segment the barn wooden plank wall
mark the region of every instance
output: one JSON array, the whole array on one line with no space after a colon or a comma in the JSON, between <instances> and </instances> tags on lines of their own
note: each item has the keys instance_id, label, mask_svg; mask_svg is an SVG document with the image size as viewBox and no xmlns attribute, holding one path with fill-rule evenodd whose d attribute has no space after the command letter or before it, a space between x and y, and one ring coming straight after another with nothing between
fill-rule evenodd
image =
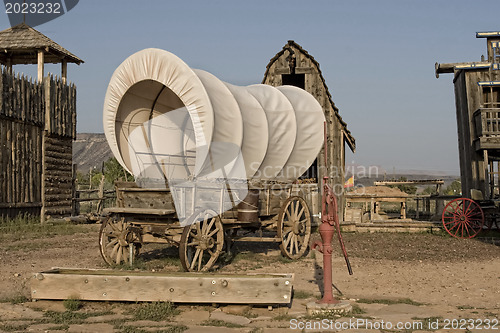
<instances>
[{"instance_id":1,"label":"barn wooden plank wall","mask_svg":"<svg viewBox=\"0 0 500 333\"><path fill-rule=\"evenodd\" d=\"M2 68L0 79L0 216L14 216L21 213L42 214L42 219L47 215L53 216L70 214L71 209L72 187L72 141L76 134L76 89L74 85L63 84L61 80L50 76L46 77L43 83L34 82L27 77L11 74Z\"/></svg>"},{"instance_id":2,"label":"barn wooden plank wall","mask_svg":"<svg viewBox=\"0 0 500 333\"><path fill-rule=\"evenodd\" d=\"M274 86L279 86L285 84L292 84L304 89L316 98L322 107L325 114L327 135L327 157L328 161L324 161L324 152L322 148L317 158L318 174L314 176L321 182L325 171L323 167L326 163L327 168L326 172L330 179L331 184L334 188L336 194L342 194L345 175L345 144L346 142L354 152L355 148L355 141L348 129L346 124L339 115L339 111L333 102L332 97L327 87L319 67L319 63L306 51L299 45L293 41L289 41L275 57L271 59L267 67L262 83ZM339 206L339 216L343 217L343 195L339 195L341 202ZM284 78L288 75L292 82L284 82ZM293 76L295 76L297 81L293 81ZM308 170L310 176L314 173Z\"/></svg>"}]
</instances>

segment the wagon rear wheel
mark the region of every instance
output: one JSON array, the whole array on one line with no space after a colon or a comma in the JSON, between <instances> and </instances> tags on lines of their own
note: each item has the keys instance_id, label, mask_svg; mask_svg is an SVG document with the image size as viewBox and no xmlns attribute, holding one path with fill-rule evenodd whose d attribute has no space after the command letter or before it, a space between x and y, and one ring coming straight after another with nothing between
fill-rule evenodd
<instances>
[{"instance_id":1,"label":"wagon rear wheel","mask_svg":"<svg viewBox=\"0 0 500 333\"><path fill-rule=\"evenodd\" d=\"M103 223L100 229L99 238L99 245L101 254L105 262L110 265L119 265L123 263L131 263L130 256L132 250L132 259L138 255L141 245L141 236L139 231L134 229L124 218L119 219L114 217L108 217ZM134 244L131 250L130 244Z\"/></svg>"},{"instance_id":2,"label":"wagon rear wheel","mask_svg":"<svg viewBox=\"0 0 500 333\"><path fill-rule=\"evenodd\" d=\"M184 229L181 238L179 249L180 260L182 266L185 271L207 271L215 264L222 250L224 243L224 231L220 216L213 211L203 211L193 216L188 224Z\"/></svg>"},{"instance_id":3,"label":"wagon rear wheel","mask_svg":"<svg viewBox=\"0 0 500 333\"><path fill-rule=\"evenodd\" d=\"M483 209L473 200L466 198L460 198L451 201L446 206L442 215L442 220L445 230L452 236L458 238L474 238L482 229L485 221Z\"/></svg>"},{"instance_id":4,"label":"wagon rear wheel","mask_svg":"<svg viewBox=\"0 0 500 333\"><path fill-rule=\"evenodd\" d=\"M278 238L281 239L280 248L283 255L291 259L297 259L304 255L308 247L311 233L311 215L307 203L302 197L295 196L287 199L282 206L278 216L277 231Z\"/></svg>"}]
</instances>

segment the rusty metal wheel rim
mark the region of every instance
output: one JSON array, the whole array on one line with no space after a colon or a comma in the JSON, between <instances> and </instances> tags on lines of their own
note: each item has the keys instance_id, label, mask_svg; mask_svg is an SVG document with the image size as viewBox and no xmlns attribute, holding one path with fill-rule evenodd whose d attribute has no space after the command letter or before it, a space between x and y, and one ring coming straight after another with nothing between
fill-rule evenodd
<instances>
[{"instance_id":1,"label":"rusty metal wheel rim","mask_svg":"<svg viewBox=\"0 0 500 333\"><path fill-rule=\"evenodd\" d=\"M295 196L287 199L282 206L278 217L277 230L277 237L281 240L280 245L280 249L283 255L291 259L297 259L303 256L308 247L311 231L311 218L309 209L307 203L303 198Z\"/></svg>"},{"instance_id":2,"label":"rusty metal wheel rim","mask_svg":"<svg viewBox=\"0 0 500 333\"><path fill-rule=\"evenodd\" d=\"M220 217L212 211L207 211L199 213L193 217L195 222L185 227L181 239L179 251L182 268L187 271L208 271L216 262L222 250L224 243L224 232L222 223Z\"/></svg>"},{"instance_id":3,"label":"rusty metal wheel rim","mask_svg":"<svg viewBox=\"0 0 500 333\"><path fill-rule=\"evenodd\" d=\"M473 200L466 198L457 198L448 203L443 211L442 218L442 222L445 230L453 237L463 239L475 237L482 229L485 222L484 213L480 206Z\"/></svg>"}]
</instances>

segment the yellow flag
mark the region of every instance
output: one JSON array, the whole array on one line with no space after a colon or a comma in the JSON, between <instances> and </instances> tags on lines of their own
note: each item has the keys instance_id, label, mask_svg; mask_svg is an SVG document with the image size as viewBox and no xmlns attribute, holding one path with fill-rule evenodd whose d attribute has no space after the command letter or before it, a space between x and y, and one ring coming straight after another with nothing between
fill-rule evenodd
<instances>
[{"instance_id":1,"label":"yellow flag","mask_svg":"<svg viewBox=\"0 0 500 333\"><path fill-rule=\"evenodd\" d=\"M345 182L344 187L345 188L349 188L354 186L354 175L352 176Z\"/></svg>"}]
</instances>

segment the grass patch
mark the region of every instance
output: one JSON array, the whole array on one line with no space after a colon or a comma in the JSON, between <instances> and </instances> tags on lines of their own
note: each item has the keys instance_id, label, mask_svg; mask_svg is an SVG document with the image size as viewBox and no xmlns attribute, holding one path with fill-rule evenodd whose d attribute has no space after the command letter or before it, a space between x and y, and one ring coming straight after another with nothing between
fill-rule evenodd
<instances>
[{"instance_id":1,"label":"grass patch","mask_svg":"<svg viewBox=\"0 0 500 333\"><path fill-rule=\"evenodd\" d=\"M249 333L261 333L265 330L264 329L259 327L257 327L253 328L250 332L249 330Z\"/></svg>"},{"instance_id":2,"label":"grass patch","mask_svg":"<svg viewBox=\"0 0 500 333\"><path fill-rule=\"evenodd\" d=\"M408 298L404 298L402 299L360 299L356 302L358 303L371 304L384 304L388 305L399 304L406 304L410 305L419 306L425 305L425 303L422 303L414 301Z\"/></svg>"},{"instance_id":3,"label":"grass patch","mask_svg":"<svg viewBox=\"0 0 500 333\"><path fill-rule=\"evenodd\" d=\"M19 332L26 331L26 329L32 324L30 323L26 323L17 325L11 324L9 324L1 325L0 328L3 332Z\"/></svg>"},{"instance_id":4,"label":"grass patch","mask_svg":"<svg viewBox=\"0 0 500 333\"><path fill-rule=\"evenodd\" d=\"M63 301L63 306L69 311L76 311L80 309L83 305L81 301L79 299L73 298L75 299L67 299Z\"/></svg>"},{"instance_id":5,"label":"grass patch","mask_svg":"<svg viewBox=\"0 0 500 333\"><path fill-rule=\"evenodd\" d=\"M24 215L12 219L8 218L0 218L0 241L10 240L11 241L16 241L26 239L38 239L50 237L57 235L69 235L77 233L84 232L88 229L83 225L77 225L69 223L56 223L58 224L49 223L41 224L39 217Z\"/></svg>"},{"instance_id":6,"label":"grass patch","mask_svg":"<svg viewBox=\"0 0 500 333\"><path fill-rule=\"evenodd\" d=\"M52 311L48 311L43 314L49 321L49 322L60 325L81 324L87 318L91 317L91 315L83 313L79 313L70 311L60 312Z\"/></svg>"},{"instance_id":7,"label":"grass patch","mask_svg":"<svg viewBox=\"0 0 500 333\"><path fill-rule=\"evenodd\" d=\"M457 309L462 310L468 310L475 309L475 307L468 305L460 305L462 306L457 306Z\"/></svg>"},{"instance_id":8,"label":"grass patch","mask_svg":"<svg viewBox=\"0 0 500 333\"><path fill-rule=\"evenodd\" d=\"M218 320L210 319L210 320L203 321L201 325L204 326L226 327L229 328L241 328L245 327L245 326L228 322L222 320Z\"/></svg>"},{"instance_id":9,"label":"grass patch","mask_svg":"<svg viewBox=\"0 0 500 333\"><path fill-rule=\"evenodd\" d=\"M167 320L174 316L179 314L181 312L170 302L154 302L152 303L147 303L141 304L133 310L132 314L136 320L143 320L160 321Z\"/></svg>"},{"instance_id":10,"label":"grass patch","mask_svg":"<svg viewBox=\"0 0 500 333\"><path fill-rule=\"evenodd\" d=\"M355 315L353 316L365 314L367 312L361 308L358 304L352 304L352 310L350 314Z\"/></svg>"},{"instance_id":11,"label":"grass patch","mask_svg":"<svg viewBox=\"0 0 500 333\"><path fill-rule=\"evenodd\" d=\"M59 325L57 326L50 327L45 331L67 331L69 329L69 325Z\"/></svg>"},{"instance_id":12,"label":"grass patch","mask_svg":"<svg viewBox=\"0 0 500 333\"><path fill-rule=\"evenodd\" d=\"M282 256L277 257L279 258L278 261L284 264L288 264L294 262L294 260L287 257L285 257L281 255Z\"/></svg>"},{"instance_id":13,"label":"grass patch","mask_svg":"<svg viewBox=\"0 0 500 333\"><path fill-rule=\"evenodd\" d=\"M30 300L25 296L23 295L20 295L9 298L2 299L1 298L0 303L4 303L19 304L26 302Z\"/></svg>"},{"instance_id":14,"label":"grass patch","mask_svg":"<svg viewBox=\"0 0 500 333\"><path fill-rule=\"evenodd\" d=\"M296 299L307 299L312 297L315 295L311 292L302 290L295 290L294 288L293 293L293 298Z\"/></svg>"},{"instance_id":15,"label":"grass patch","mask_svg":"<svg viewBox=\"0 0 500 333\"><path fill-rule=\"evenodd\" d=\"M255 252L237 252L239 253L235 253L232 259L232 262L235 263L242 261L253 261L256 259L257 255Z\"/></svg>"},{"instance_id":16,"label":"grass patch","mask_svg":"<svg viewBox=\"0 0 500 333\"><path fill-rule=\"evenodd\" d=\"M47 322L52 323L59 325L63 325L80 324L86 319L92 317L106 315L113 313L108 311L102 312L81 313L70 311L60 312L52 311L48 311L44 313L44 318L45 316Z\"/></svg>"}]
</instances>

